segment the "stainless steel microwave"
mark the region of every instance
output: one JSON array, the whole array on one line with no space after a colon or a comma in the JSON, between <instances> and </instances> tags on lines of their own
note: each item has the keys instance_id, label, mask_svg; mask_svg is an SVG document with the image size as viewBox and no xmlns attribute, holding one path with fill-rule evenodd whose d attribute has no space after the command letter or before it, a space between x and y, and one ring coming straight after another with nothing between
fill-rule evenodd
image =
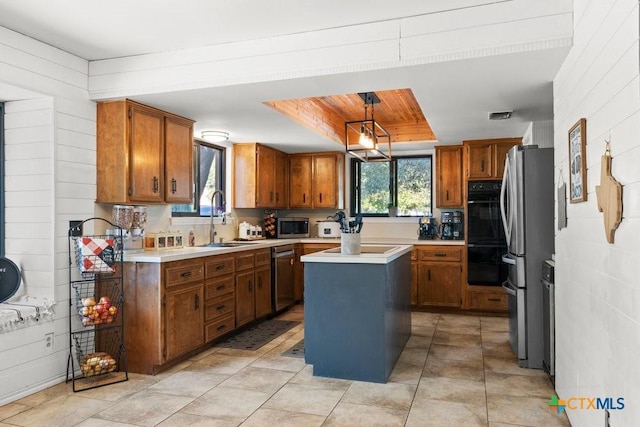
<instances>
[{"instance_id":1,"label":"stainless steel microwave","mask_svg":"<svg viewBox=\"0 0 640 427\"><path fill-rule=\"evenodd\" d=\"M309 238L309 218L296 217L277 218L277 238Z\"/></svg>"}]
</instances>

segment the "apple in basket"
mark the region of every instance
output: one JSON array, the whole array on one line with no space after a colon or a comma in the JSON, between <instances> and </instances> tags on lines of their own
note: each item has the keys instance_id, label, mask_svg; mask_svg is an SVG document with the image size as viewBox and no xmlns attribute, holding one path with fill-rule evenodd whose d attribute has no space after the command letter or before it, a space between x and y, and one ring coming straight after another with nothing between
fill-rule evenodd
<instances>
[{"instance_id":1,"label":"apple in basket","mask_svg":"<svg viewBox=\"0 0 640 427\"><path fill-rule=\"evenodd\" d=\"M99 301L99 304L101 304L105 307L104 308L108 310L111 306L112 304L111 299L107 296L102 296Z\"/></svg>"}]
</instances>

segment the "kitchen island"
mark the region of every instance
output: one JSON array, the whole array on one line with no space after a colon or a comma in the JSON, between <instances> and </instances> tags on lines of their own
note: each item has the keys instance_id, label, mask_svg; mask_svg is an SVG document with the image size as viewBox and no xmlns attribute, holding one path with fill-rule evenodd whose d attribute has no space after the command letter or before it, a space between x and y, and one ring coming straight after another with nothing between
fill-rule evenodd
<instances>
[{"instance_id":1,"label":"kitchen island","mask_svg":"<svg viewBox=\"0 0 640 427\"><path fill-rule=\"evenodd\" d=\"M304 274L305 292L305 362L313 365L313 375L382 383L386 382L411 333L410 301L411 289L410 245L362 245L360 255L342 255L338 247L300 257L305 264Z\"/></svg>"}]
</instances>

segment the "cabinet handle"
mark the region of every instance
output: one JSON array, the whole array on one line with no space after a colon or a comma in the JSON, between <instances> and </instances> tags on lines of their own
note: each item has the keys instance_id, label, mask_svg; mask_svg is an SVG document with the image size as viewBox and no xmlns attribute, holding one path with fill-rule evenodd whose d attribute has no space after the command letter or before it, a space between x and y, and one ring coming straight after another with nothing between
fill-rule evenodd
<instances>
[{"instance_id":1,"label":"cabinet handle","mask_svg":"<svg viewBox=\"0 0 640 427\"><path fill-rule=\"evenodd\" d=\"M196 311L199 307L199 295L197 294L195 294L194 303L195 301L195 309Z\"/></svg>"},{"instance_id":2,"label":"cabinet handle","mask_svg":"<svg viewBox=\"0 0 640 427\"><path fill-rule=\"evenodd\" d=\"M177 182L175 178L172 178L171 183L171 188L172 194L175 194L177 190Z\"/></svg>"},{"instance_id":3,"label":"cabinet handle","mask_svg":"<svg viewBox=\"0 0 640 427\"><path fill-rule=\"evenodd\" d=\"M446 190L446 200L449 200L449 190Z\"/></svg>"},{"instance_id":4,"label":"cabinet handle","mask_svg":"<svg viewBox=\"0 0 640 427\"><path fill-rule=\"evenodd\" d=\"M218 271L224 269L224 264L220 264L216 266L215 269Z\"/></svg>"},{"instance_id":5,"label":"cabinet handle","mask_svg":"<svg viewBox=\"0 0 640 427\"><path fill-rule=\"evenodd\" d=\"M431 281L431 271L432 270L428 269L428 281Z\"/></svg>"},{"instance_id":6,"label":"cabinet handle","mask_svg":"<svg viewBox=\"0 0 640 427\"><path fill-rule=\"evenodd\" d=\"M289 263L292 267L294 264L294 260L292 257L289 261Z\"/></svg>"},{"instance_id":7,"label":"cabinet handle","mask_svg":"<svg viewBox=\"0 0 640 427\"><path fill-rule=\"evenodd\" d=\"M322 193L319 193L319 200L321 204L322 202Z\"/></svg>"},{"instance_id":8,"label":"cabinet handle","mask_svg":"<svg viewBox=\"0 0 640 427\"><path fill-rule=\"evenodd\" d=\"M484 172L485 170L485 161L483 160L481 160L481 171Z\"/></svg>"},{"instance_id":9,"label":"cabinet handle","mask_svg":"<svg viewBox=\"0 0 640 427\"><path fill-rule=\"evenodd\" d=\"M225 309L226 305L222 305L218 307L215 309L218 311L223 311Z\"/></svg>"},{"instance_id":10,"label":"cabinet handle","mask_svg":"<svg viewBox=\"0 0 640 427\"><path fill-rule=\"evenodd\" d=\"M220 325L217 329L217 331L222 331L220 330L226 329L227 325Z\"/></svg>"},{"instance_id":11,"label":"cabinet handle","mask_svg":"<svg viewBox=\"0 0 640 427\"><path fill-rule=\"evenodd\" d=\"M306 193L303 193L303 195L302 199L303 203L306 203Z\"/></svg>"},{"instance_id":12,"label":"cabinet handle","mask_svg":"<svg viewBox=\"0 0 640 427\"><path fill-rule=\"evenodd\" d=\"M219 291L224 289L226 286L227 285L220 285L215 289Z\"/></svg>"},{"instance_id":13,"label":"cabinet handle","mask_svg":"<svg viewBox=\"0 0 640 427\"><path fill-rule=\"evenodd\" d=\"M270 191L270 201L273 201L274 199L274 195L273 191Z\"/></svg>"},{"instance_id":14,"label":"cabinet handle","mask_svg":"<svg viewBox=\"0 0 640 427\"><path fill-rule=\"evenodd\" d=\"M279 200L279 194L280 193L276 192L276 202L280 201Z\"/></svg>"},{"instance_id":15,"label":"cabinet handle","mask_svg":"<svg viewBox=\"0 0 640 427\"><path fill-rule=\"evenodd\" d=\"M499 298L488 298L488 301L499 302L502 300Z\"/></svg>"},{"instance_id":16,"label":"cabinet handle","mask_svg":"<svg viewBox=\"0 0 640 427\"><path fill-rule=\"evenodd\" d=\"M153 192L156 193L159 191L159 181L158 177L154 176L153 179Z\"/></svg>"},{"instance_id":17,"label":"cabinet handle","mask_svg":"<svg viewBox=\"0 0 640 427\"><path fill-rule=\"evenodd\" d=\"M447 254L445 253L435 253L434 256L439 257L446 257Z\"/></svg>"},{"instance_id":18,"label":"cabinet handle","mask_svg":"<svg viewBox=\"0 0 640 427\"><path fill-rule=\"evenodd\" d=\"M183 272L181 275L182 278L186 278L191 276L192 272L190 271L186 271L188 272Z\"/></svg>"}]
</instances>

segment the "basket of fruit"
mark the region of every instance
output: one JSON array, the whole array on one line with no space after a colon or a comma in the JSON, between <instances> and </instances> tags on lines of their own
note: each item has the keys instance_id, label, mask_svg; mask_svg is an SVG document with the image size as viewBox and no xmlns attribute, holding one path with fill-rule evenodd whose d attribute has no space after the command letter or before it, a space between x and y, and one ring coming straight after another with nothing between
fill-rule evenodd
<instances>
[{"instance_id":1,"label":"basket of fruit","mask_svg":"<svg viewBox=\"0 0 640 427\"><path fill-rule=\"evenodd\" d=\"M80 368L85 377L89 377L109 373L115 371L117 367L117 362L111 355L105 352L94 352L88 354L81 359Z\"/></svg>"},{"instance_id":2,"label":"basket of fruit","mask_svg":"<svg viewBox=\"0 0 640 427\"><path fill-rule=\"evenodd\" d=\"M82 307L79 309L79 313L83 326L91 326L103 324L110 324L115 321L118 310L117 306L112 304L111 299L107 296L103 296L97 301L92 297L81 298L81 303Z\"/></svg>"}]
</instances>

